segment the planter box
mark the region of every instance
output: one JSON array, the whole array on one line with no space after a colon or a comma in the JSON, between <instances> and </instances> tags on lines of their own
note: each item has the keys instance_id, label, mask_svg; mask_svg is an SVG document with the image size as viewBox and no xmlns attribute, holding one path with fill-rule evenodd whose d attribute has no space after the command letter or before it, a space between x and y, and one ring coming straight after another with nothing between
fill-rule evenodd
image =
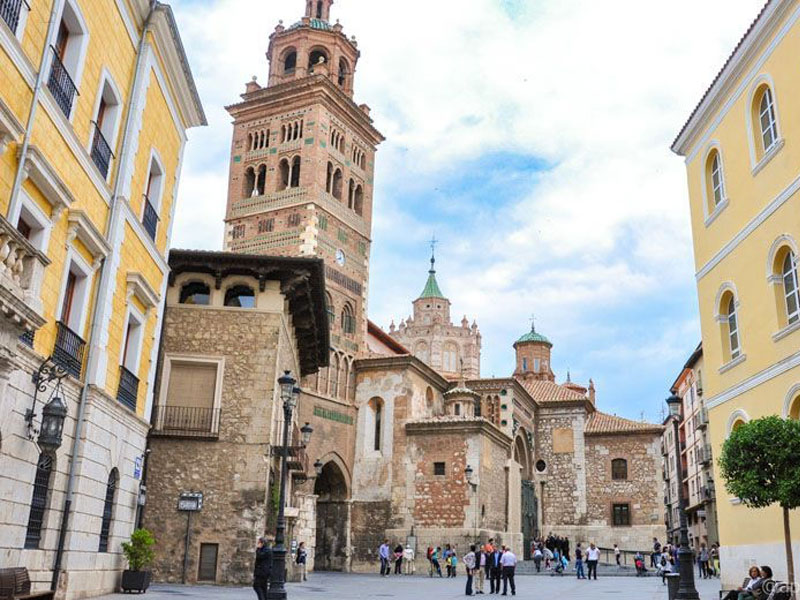
<instances>
[{"instance_id":1,"label":"planter box","mask_svg":"<svg viewBox=\"0 0 800 600\"><path fill-rule=\"evenodd\" d=\"M136 571L124 570L122 576L121 588L123 592L130 592L135 591L139 593L145 593L149 586L151 581L151 571Z\"/></svg>"}]
</instances>

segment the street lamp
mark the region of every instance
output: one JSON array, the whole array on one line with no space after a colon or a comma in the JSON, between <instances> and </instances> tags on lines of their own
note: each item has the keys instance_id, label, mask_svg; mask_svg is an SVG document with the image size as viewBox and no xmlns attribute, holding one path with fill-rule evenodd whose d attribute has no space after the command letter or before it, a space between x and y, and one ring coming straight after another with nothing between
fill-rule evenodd
<instances>
[{"instance_id":1,"label":"street lamp","mask_svg":"<svg viewBox=\"0 0 800 600\"><path fill-rule=\"evenodd\" d=\"M59 395L55 395L42 409L42 419L41 428L38 439L38 445L44 450L48 450L54 452L61 446L64 423L68 412L66 404Z\"/></svg>"},{"instance_id":2,"label":"street lamp","mask_svg":"<svg viewBox=\"0 0 800 600\"><path fill-rule=\"evenodd\" d=\"M303 447L308 446L313 430L313 429L308 422L300 429L301 435L301 439Z\"/></svg>"},{"instance_id":3,"label":"street lamp","mask_svg":"<svg viewBox=\"0 0 800 600\"><path fill-rule=\"evenodd\" d=\"M324 466L322 462L318 459L317 459L314 464L313 466L315 470L317 477L319 477L322 475Z\"/></svg>"},{"instance_id":4,"label":"street lamp","mask_svg":"<svg viewBox=\"0 0 800 600\"><path fill-rule=\"evenodd\" d=\"M289 426L292 420L292 413L301 391L296 385L296 381L291 375L290 371L286 371L278 380L283 402L284 417L283 438L282 446L280 450L281 462L280 493L276 529L275 544L273 552L272 574L267 595L268 600L285 600L288 596L285 588L286 562L285 532L286 528L285 509L287 470L287 459L289 452ZM301 430L304 445L308 443L313 429L307 423Z\"/></svg>"},{"instance_id":5,"label":"street lamp","mask_svg":"<svg viewBox=\"0 0 800 600\"><path fill-rule=\"evenodd\" d=\"M673 423L676 458L676 471L680 524L680 546L678 552L678 561L680 577L680 581L676 600L699 600L699 595L695 585L692 552L689 547L688 526L682 482L683 477L682 470L679 425L681 420L681 409L682 401L677 395L673 394L666 400Z\"/></svg>"}]
</instances>

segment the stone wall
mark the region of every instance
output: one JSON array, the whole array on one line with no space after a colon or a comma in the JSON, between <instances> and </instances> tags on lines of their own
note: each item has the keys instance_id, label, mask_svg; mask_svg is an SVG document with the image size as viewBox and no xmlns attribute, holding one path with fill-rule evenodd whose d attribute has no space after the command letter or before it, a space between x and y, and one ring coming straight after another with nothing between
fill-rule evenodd
<instances>
[{"instance_id":1,"label":"stone wall","mask_svg":"<svg viewBox=\"0 0 800 600\"><path fill-rule=\"evenodd\" d=\"M200 491L204 493L203 510L192 515L187 581L196 582L198 575L200 544L219 544L216 582L228 584L247 584L251 582L255 538L264 534L269 506L268 489L270 444L277 441L282 413L276 410L279 402L275 382L279 370L297 371L294 343L282 314L277 312L224 308L169 306L166 312L161 356L225 357L218 438L205 440L151 437L151 453L148 463L148 502L144 516L144 526L154 529L158 541L154 573L157 580L173 582L181 580L188 515L177 511L176 505L181 491ZM159 389L167 385L159 372ZM269 289L264 293L278 293Z\"/></svg>"}]
</instances>

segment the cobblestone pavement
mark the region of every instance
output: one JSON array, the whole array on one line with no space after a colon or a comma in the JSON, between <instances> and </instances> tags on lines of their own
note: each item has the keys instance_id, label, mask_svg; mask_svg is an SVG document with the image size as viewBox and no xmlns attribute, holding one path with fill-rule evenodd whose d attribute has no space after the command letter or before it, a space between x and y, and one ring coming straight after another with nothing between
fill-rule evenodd
<instances>
[{"instance_id":1,"label":"cobblestone pavement","mask_svg":"<svg viewBox=\"0 0 800 600\"><path fill-rule=\"evenodd\" d=\"M376 575L312 574L306 584L288 584L288 595L291 600L337 600L394 598L402 600L421 600L432 598L438 600L464 598L465 577L461 575L455 579L446 579L406 576L383 579ZM658 578L600 578L596 581L579 581L571 577L542 577L520 576L517 580L517 597L523 599L557 598L561 600L601 600L605 598L617 600L667 600L666 589ZM250 588L228 588L207 586L197 587L186 587L175 585L156 585L149 590L144 598L151 600L255 600L255 593ZM720 587L718 580L697 581L701 600L717 600ZM130 594L105 595L102 600L131 598ZM483 597L490 598L488 593Z\"/></svg>"}]
</instances>

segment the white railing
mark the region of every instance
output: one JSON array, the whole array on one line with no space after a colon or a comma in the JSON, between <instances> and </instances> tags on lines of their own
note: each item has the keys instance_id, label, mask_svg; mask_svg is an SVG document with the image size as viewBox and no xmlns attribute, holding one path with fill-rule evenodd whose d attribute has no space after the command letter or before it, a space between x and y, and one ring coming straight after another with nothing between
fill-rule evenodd
<instances>
[{"instance_id":1,"label":"white railing","mask_svg":"<svg viewBox=\"0 0 800 600\"><path fill-rule=\"evenodd\" d=\"M50 260L41 252L34 247L23 235L4 218L0 215L0 285L8 290L22 302L40 314L42 313L41 290L45 267L50 264Z\"/></svg>"}]
</instances>

